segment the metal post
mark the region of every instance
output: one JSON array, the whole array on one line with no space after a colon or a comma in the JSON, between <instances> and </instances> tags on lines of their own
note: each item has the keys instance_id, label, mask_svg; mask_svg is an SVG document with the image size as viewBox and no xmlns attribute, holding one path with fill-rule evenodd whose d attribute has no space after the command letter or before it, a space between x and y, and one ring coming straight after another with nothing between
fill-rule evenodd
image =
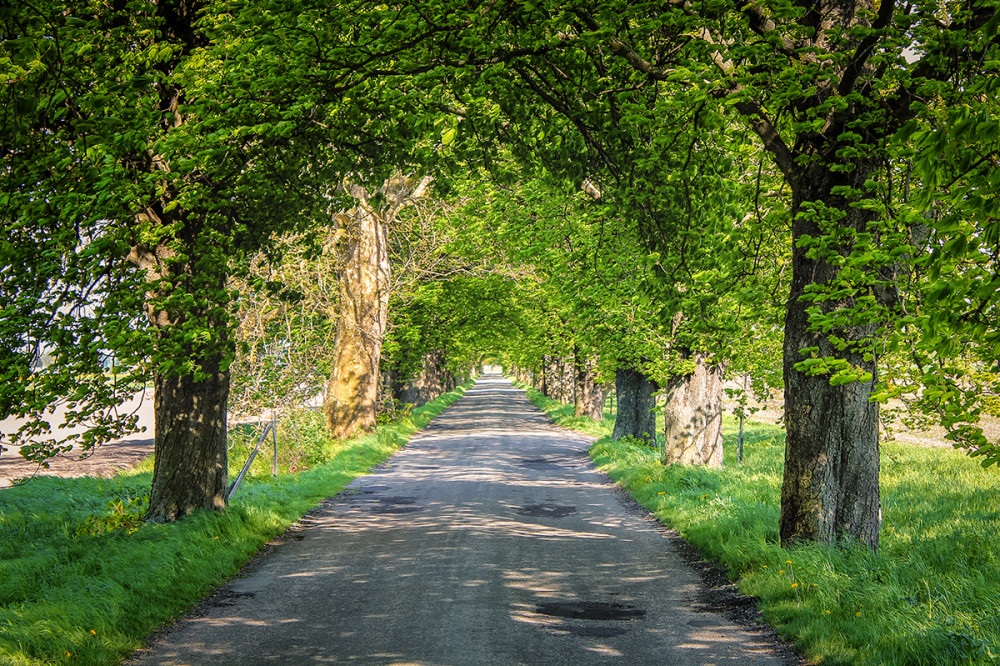
<instances>
[{"instance_id":1,"label":"metal post","mask_svg":"<svg viewBox=\"0 0 1000 666\"><path fill-rule=\"evenodd\" d=\"M273 406L271 409L271 428L273 448L273 455L272 472L275 479L278 475L278 458L276 434L276 420Z\"/></svg>"}]
</instances>

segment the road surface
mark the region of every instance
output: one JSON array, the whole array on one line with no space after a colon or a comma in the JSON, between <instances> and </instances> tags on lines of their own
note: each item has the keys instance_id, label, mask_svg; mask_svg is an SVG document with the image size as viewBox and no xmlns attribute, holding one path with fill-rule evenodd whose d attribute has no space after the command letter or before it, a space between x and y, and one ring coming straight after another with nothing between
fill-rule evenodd
<instances>
[{"instance_id":1,"label":"road surface","mask_svg":"<svg viewBox=\"0 0 1000 666\"><path fill-rule=\"evenodd\" d=\"M487 376L374 474L357 479L345 491L308 515L296 535L219 591L200 613L180 622L129 663L144 664L572 664L701 664L786 663L789 652L768 638L699 608L700 578L679 556L665 530L629 503L588 460L588 439L555 426L505 379Z\"/></svg>"}]
</instances>

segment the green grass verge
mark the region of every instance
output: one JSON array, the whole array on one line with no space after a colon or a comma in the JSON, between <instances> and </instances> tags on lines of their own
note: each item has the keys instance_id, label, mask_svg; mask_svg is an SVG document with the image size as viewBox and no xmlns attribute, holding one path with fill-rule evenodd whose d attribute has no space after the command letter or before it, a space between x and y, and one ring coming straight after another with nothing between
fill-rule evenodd
<instances>
[{"instance_id":1,"label":"green grass verge","mask_svg":"<svg viewBox=\"0 0 1000 666\"><path fill-rule=\"evenodd\" d=\"M1000 475L955 450L883 443L881 469L883 520L880 550L875 554L864 548L831 548L809 545L786 549L779 546L778 523L785 432L779 427L749 422L745 432L745 461L735 463L735 424L724 421L726 455L724 470L662 465L655 450L640 444L610 440L611 420L582 428L600 438L590 450L594 462L667 525L675 529L707 558L726 567L744 593L758 597L765 617L811 661L834 664L986 664L1000 661ZM559 424L576 428L571 406L558 405L529 388L529 396Z\"/></svg>"},{"instance_id":2,"label":"green grass verge","mask_svg":"<svg viewBox=\"0 0 1000 666\"><path fill-rule=\"evenodd\" d=\"M335 444L315 435L309 456L326 456L326 461L300 473L271 477L266 454L225 512L201 512L175 523L163 525L144 524L139 519L151 480L151 461L111 479L41 477L21 486L0 491L0 663L9 666L52 664L115 664L141 646L152 631L188 610L216 586L232 578L266 542L285 530L305 512L392 454L416 432L464 393L464 386L415 411L409 417L379 428L378 433ZM234 456L231 475L238 471L239 456Z\"/></svg>"}]
</instances>

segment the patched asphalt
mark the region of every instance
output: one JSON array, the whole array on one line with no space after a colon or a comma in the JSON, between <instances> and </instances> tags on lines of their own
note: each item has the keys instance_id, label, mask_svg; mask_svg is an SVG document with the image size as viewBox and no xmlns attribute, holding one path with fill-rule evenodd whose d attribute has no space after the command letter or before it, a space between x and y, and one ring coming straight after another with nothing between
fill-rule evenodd
<instances>
[{"instance_id":1,"label":"patched asphalt","mask_svg":"<svg viewBox=\"0 0 1000 666\"><path fill-rule=\"evenodd\" d=\"M129 662L136 664L573 664L660 664L789 663L791 652L769 632L740 625L706 609L705 590L696 572L681 557L674 537L631 503L589 462L587 437L557 427L504 378L486 376L389 461L310 513L268 555L256 558L244 572Z\"/></svg>"}]
</instances>

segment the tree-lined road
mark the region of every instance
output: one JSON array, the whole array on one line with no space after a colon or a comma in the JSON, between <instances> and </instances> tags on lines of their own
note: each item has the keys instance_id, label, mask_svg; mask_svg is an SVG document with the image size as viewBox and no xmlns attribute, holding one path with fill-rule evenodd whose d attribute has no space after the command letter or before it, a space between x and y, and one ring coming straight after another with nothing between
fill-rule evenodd
<instances>
[{"instance_id":1,"label":"tree-lined road","mask_svg":"<svg viewBox=\"0 0 1000 666\"><path fill-rule=\"evenodd\" d=\"M287 663L440 664L662 664L781 663L785 653L766 637L742 629L719 615L698 610L699 578L677 555L661 526L629 505L588 459L586 438L556 427L505 379L486 376L374 475L363 477L302 521L301 539L288 541L225 587L204 615L185 620L135 660L142 664L262 664Z\"/></svg>"}]
</instances>

